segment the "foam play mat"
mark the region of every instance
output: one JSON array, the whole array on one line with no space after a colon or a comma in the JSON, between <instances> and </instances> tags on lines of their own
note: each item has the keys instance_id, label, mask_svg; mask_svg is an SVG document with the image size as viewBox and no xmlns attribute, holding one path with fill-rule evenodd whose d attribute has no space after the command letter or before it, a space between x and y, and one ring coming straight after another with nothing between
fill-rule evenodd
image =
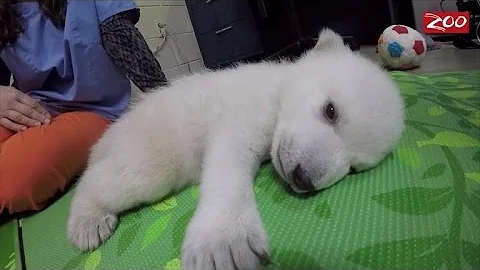
<instances>
[{"instance_id":1,"label":"foam play mat","mask_svg":"<svg viewBox=\"0 0 480 270\"><path fill-rule=\"evenodd\" d=\"M266 268L279 269L358 268L395 269L480 269L480 70L437 74L415 75L404 72L390 72L399 85L406 102L406 130L396 150L376 168L367 172L351 175L334 186L311 197L297 197L286 191L269 163L264 164L258 174L255 184L255 191L259 210L270 240L272 263ZM96 251L88 253L79 253L66 240L66 221L72 193L68 193L44 211L21 220L21 244L15 244L16 221L0 227L1 246L0 267L14 268L23 262L26 269L120 269L180 269L180 251L185 229L194 211L198 198L198 187L192 187L179 194L121 217L119 226L114 236Z\"/></svg>"}]
</instances>

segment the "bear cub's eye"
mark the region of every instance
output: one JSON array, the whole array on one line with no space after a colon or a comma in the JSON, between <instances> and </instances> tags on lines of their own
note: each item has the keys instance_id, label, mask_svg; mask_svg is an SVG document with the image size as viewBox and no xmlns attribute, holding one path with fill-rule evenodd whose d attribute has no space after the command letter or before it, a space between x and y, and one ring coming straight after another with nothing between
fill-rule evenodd
<instances>
[{"instance_id":1,"label":"bear cub's eye","mask_svg":"<svg viewBox=\"0 0 480 270\"><path fill-rule=\"evenodd\" d=\"M332 123L335 122L335 121L337 117L337 113L334 106L330 101L325 107L324 110L324 115L328 121Z\"/></svg>"}]
</instances>

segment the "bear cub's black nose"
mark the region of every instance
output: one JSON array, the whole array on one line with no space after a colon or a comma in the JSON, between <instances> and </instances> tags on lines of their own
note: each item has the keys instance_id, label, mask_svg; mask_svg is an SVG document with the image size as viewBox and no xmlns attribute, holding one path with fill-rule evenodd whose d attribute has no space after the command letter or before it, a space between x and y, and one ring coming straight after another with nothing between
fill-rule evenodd
<instances>
[{"instance_id":1,"label":"bear cub's black nose","mask_svg":"<svg viewBox=\"0 0 480 270\"><path fill-rule=\"evenodd\" d=\"M310 177L309 177L301 167L301 165L297 165L293 172L293 181L295 186L299 189L303 191L307 191L311 192L315 190L315 188Z\"/></svg>"}]
</instances>

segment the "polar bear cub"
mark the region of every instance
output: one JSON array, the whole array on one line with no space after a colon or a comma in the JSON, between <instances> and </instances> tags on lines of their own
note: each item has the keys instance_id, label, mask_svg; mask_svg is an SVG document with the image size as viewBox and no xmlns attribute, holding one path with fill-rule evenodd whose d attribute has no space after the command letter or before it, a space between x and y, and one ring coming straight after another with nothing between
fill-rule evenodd
<instances>
[{"instance_id":1,"label":"polar bear cub","mask_svg":"<svg viewBox=\"0 0 480 270\"><path fill-rule=\"evenodd\" d=\"M269 251L268 238L256 207L253 185L255 175L262 161L271 160L278 174L297 192L308 192L329 187L344 177L352 169L359 171L372 168L391 152L403 130L403 101L396 86L387 73L374 63L347 48L341 37L331 30L325 29L320 33L317 45L294 62L248 64L229 69L186 77L173 82L166 90L150 93L108 129L92 150L88 165L75 190L68 222L68 238L79 250L93 250L107 240L115 230L119 213L139 205L151 203L190 184L200 182L200 200L196 211L187 229L182 250L182 269L254 269L261 258L268 257Z\"/></svg>"}]
</instances>

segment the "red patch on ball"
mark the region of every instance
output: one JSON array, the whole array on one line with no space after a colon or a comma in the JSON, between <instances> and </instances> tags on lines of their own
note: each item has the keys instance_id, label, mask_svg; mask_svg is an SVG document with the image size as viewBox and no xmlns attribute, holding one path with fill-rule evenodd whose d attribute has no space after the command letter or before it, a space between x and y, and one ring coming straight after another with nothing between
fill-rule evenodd
<instances>
[{"instance_id":1,"label":"red patch on ball","mask_svg":"<svg viewBox=\"0 0 480 270\"><path fill-rule=\"evenodd\" d=\"M406 27L399 25L397 25L395 26L391 29L395 31L399 34L408 34L408 29Z\"/></svg>"},{"instance_id":2,"label":"red patch on ball","mask_svg":"<svg viewBox=\"0 0 480 270\"><path fill-rule=\"evenodd\" d=\"M417 55L418 55L422 54L425 50L425 48L423 42L419 40L415 40L415 42L413 48Z\"/></svg>"}]
</instances>

